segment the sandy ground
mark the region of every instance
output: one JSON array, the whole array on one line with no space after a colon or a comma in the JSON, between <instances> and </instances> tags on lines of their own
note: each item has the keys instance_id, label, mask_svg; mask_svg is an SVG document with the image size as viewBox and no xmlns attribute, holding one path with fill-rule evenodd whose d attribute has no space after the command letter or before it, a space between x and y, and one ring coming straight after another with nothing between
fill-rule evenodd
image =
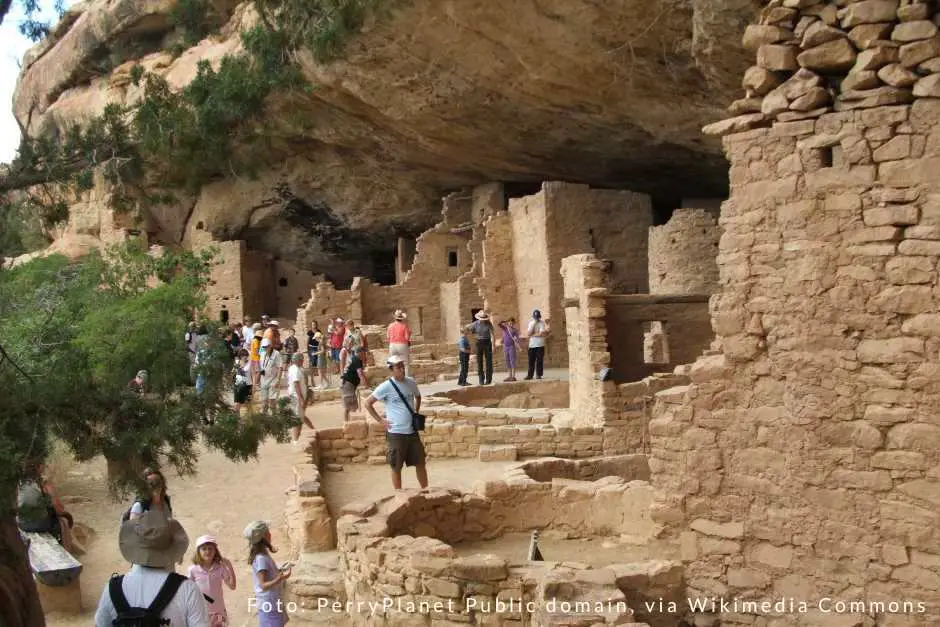
<instances>
[{"instance_id":1,"label":"sandy ground","mask_svg":"<svg viewBox=\"0 0 940 627\"><path fill-rule=\"evenodd\" d=\"M175 514L193 541L201 534L212 533L218 537L222 554L232 561L237 573L237 590L224 592L232 627L254 625L256 620L248 610L248 598L253 595L250 569L247 564L247 551L241 532L250 520L258 518L273 521L278 526L283 519L286 500L284 491L292 482L291 466L297 451L290 445L268 441L260 448L258 460L246 463L231 462L218 452L202 450L195 475L183 478L168 472L168 483ZM58 483L57 488L76 520L90 528L91 535L86 545L87 553L79 558L84 566L81 578L84 611L80 615L55 613L46 615L49 627L84 627L91 624L101 592L112 573L125 573L129 566L118 552L117 537L121 515L131 502L114 502L107 493L105 461L99 460L74 465ZM331 510L336 511L343 503L386 496L392 493L388 468L384 466L346 466L341 471L325 472L324 485ZM475 481L500 477L511 462L481 463L474 459L432 460L428 464L431 485L470 489ZM307 413L319 429L342 425L342 409L338 402L315 404ZM404 487L417 487L413 471L406 468ZM189 555L177 572L185 572L190 562ZM274 544L283 540L283 535L275 530Z\"/></svg>"}]
</instances>

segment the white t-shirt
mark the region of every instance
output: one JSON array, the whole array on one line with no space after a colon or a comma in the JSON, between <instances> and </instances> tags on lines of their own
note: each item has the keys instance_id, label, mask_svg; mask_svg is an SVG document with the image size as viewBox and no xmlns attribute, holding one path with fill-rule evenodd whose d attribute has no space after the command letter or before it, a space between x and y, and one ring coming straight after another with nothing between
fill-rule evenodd
<instances>
[{"instance_id":1,"label":"white t-shirt","mask_svg":"<svg viewBox=\"0 0 940 627\"><path fill-rule=\"evenodd\" d=\"M306 394L304 370L296 364L292 364L288 370L288 385L289 393L292 398L297 398L295 387L295 383L299 382L301 390L301 394Z\"/></svg>"},{"instance_id":2,"label":"white t-shirt","mask_svg":"<svg viewBox=\"0 0 940 627\"><path fill-rule=\"evenodd\" d=\"M172 627L209 627L208 607L197 584L190 579L182 583L174 597L160 616L169 620ZM168 570L149 568L133 565L129 573L124 576L122 587L126 599L131 607L147 607L153 601L169 573ZM107 583L100 598L95 616L95 627L110 627L117 614L110 597Z\"/></svg>"},{"instance_id":3,"label":"white t-shirt","mask_svg":"<svg viewBox=\"0 0 940 627\"><path fill-rule=\"evenodd\" d=\"M536 336L534 334L545 330L545 323L540 320L536 321L534 319L530 321L528 328L528 334L529 338L528 345L529 348L544 347L547 339L543 336Z\"/></svg>"},{"instance_id":4,"label":"white t-shirt","mask_svg":"<svg viewBox=\"0 0 940 627\"><path fill-rule=\"evenodd\" d=\"M269 347L265 352L260 362L260 368L265 373L261 376L260 385L263 387L271 387L275 385L277 381L281 362L281 355L278 351Z\"/></svg>"}]
</instances>

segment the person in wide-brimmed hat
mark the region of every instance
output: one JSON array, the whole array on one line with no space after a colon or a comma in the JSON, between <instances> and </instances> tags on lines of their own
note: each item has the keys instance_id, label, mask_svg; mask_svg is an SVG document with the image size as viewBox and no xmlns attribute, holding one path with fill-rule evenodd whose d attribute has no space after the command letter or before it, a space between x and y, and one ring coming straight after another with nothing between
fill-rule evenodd
<instances>
[{"instance_id":1,"label":"person in wide-brimmed hat","mask_svg":"<svg viewBox=\"0 0 940 627\"><path fill-rule=\"evenodd\" d=\"M173 578L180 580L175 594L161 613L161 617L171 625L202 626L209 625L207 604L197 584L173 572L175 565L181 562L189 545L189 538L179 522L169 518L159 509L145 511L140 517L122 523L119 534L119 548L123 557L132 564L131 570L116 582L130 607L149 607L163 586ZM109 627L118 615L108 581L99 602L95 616L95 627Z\"/></svg>"},{"instance_id":2,"label":"person in wide-brimmed hat","mask_svg":"<svg viewBox=\"0 0 940 627\"><path fill-rule=\"evenodd\" d=\"M484 311L478 311L474 317L476 321L469 326L469 330L476 336L476 349L479 385L488 385L492 383L493 369L493 338L495 334L495 330L488 313Z\"/></svg>"},{"instance_id":3,"label":"person in wide-brimmed hat","mask_svg":"<svg viewBox=\"0 0 940 627\"><path fill-rule=\"evenodd\" d=\"M405 365L405 375L410 377L410 355L411 331L406 321L408 316L401 310L399 309L394 312L394 321L387 327L387 338L389 349L389 356L399 356Z\"/></svg>"}]
</instances>

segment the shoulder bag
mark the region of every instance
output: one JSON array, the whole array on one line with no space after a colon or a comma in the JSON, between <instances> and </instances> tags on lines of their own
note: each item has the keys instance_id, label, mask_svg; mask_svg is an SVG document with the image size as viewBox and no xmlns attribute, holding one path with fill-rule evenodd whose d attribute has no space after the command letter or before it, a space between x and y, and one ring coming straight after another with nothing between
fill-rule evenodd
<instances>
[{"instance_id":1,"label":"shoulder bag","mask_svg":"<svg viewBox=\"0 0 940 627\"><path fill-rule=\"evenodd\" d=\"M388 379L395 389L401 399L412 415L412 426L414 431L416 432L425 430L426 416L423 415L414 411L408 402L405 397L392 378Z\"/></svg>"}]
</instances>

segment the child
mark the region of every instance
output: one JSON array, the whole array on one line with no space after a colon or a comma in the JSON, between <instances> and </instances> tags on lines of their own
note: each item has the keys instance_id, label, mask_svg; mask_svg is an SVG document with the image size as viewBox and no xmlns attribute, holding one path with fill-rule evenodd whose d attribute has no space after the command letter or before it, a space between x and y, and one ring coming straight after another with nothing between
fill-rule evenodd
<instances>
[{"instance_id":1,"label":"child","mask_svg":"<svg viewBox=\"0 0 940 627\"><path fill-rule=\"evenodd\" d=\"M238 350L237 360L233 370L234 386L233 408L236 414L240 415L241 406L249 401L251 396L252 388L251 368L249 358L249 352L245 349Z\"/></svg>"},{"instance_id":2,"label":"child","mask_svg":"<svg viewBox=\"0 0 940 627\"><path fill-rule=\"evenodd\" d=\"M459 361L460 367L458 379L459 386L468 386L467 378L469 366L470 348L470 344L468 336L468 329L465 327L461 329L461 336L457 343L459 351Z\"/></svg>"},{"instance_id":3,"label":"child","mask_svg":"<svg viewBox=\"0 0 940 627\"><path fill-rule=\"evenodd\" d=\"M233 591L236 587L235 573L230 561L224 558L219 551L216 538L205 534L197 539L195 553L193 557L193 565L188 568L188 577L196 583L204 595L212 599L209 603L209 618L211 627L225 627L229 624L223 597L223 582Z\"/></svg>"},{"instance_id":4,"label":"child","mask_svg":"<svg viewBox=\"0 0 940 627\"><path fill-rule=\"evenodd\" d=\"M518 341L519 333L514 316L498 324L503 332L502 341L508 374L504 381L511 382L517 380L515 376L517 352L519 345Z\"/></svg>"},{"instance_id":5,"label":"child","mask_svg":"<svg viewBox=\"0 0 940 627\"><path fill-rule=\"evenodd\" d=\"M284 361L282 365L282 375L286 375L288 369L293 362L293 354L299 350L299 342L296 336L296 332L294 328L288 328L288 337L283 342L283 347Z\"/></svg>"},{"instance_id":6,"label":"child","mask_svg":"<svg viewBox=\"0 0 940 627\"><path fill-rule=\"evenodd\" d=\"M271 535L267 522L257 520L250 523L242 533L249 543L249 562L253 571L255 597L258 609L259 627L283 627L289 619L281 602L283 583L291 576L290 562L279 568L269 553L277 552L271 543Z\"/></svg>"}]
</instances>

